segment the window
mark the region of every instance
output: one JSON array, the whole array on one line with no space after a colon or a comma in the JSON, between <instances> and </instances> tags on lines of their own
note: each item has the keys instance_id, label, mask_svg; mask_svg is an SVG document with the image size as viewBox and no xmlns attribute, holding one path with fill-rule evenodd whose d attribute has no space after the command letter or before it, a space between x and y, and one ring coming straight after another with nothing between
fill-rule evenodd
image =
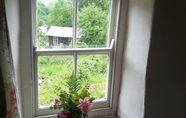
<instances>
[{"instance_id":1,"label":"window","mask_svg":"<svg viewBox=\"0 0 186 118\"><path fill-rule=\"evenodd\" d=\"M85 1L83 0L51 0L50 2L46 2L49 0L37 0L32 2L32 19L33 17L32 23L33 27L32 31L34 39L33 46L37 47L35 51L33 56L34 60L34 83L33 87L34 101L34 116L39 116L55 114L58 111L50 110L49 108L50 102L51 104L56 96L54 89L54 86L59 85L59 82L63 83L66 76L70 75L73 71L77 77L81 72L90 82L90 89L92 89L92 95L98 97L94 102L93 112L96 112L99 116L99 114L103 113L99 111L103 111L108 113L111 111L113 104L113 86L115 71L115 62L116 50L118 14L120 1L118 0L102 0L104 1L90 0ZM46 33L40 33L42 32L40 27L45 27L48 29Z\"/></svg>"},{"instance_id":2,"label":"window","mask_svg":"<svg viewBox=\"0 0 186 118\"><path fill-rule=\"evenodd\" d=\"M53 37L53 46L57 46L58 44L58 37Z\"/></svg>"}]
</instances>

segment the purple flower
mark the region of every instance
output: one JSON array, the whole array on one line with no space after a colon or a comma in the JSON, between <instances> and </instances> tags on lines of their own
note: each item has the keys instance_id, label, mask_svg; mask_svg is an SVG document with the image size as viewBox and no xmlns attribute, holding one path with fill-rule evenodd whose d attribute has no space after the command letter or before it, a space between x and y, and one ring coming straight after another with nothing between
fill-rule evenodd
<instances>
[{"instance_id":1,"label":"purple flower","mask_svg":"<svg viewBox=\"0 0 186 118\"><path fill-rule=\"evenodd\" d=\"M67 116L61 115L59 112L57 115L57 118L69 118Z\"/></svg>"},{"instance_id":2,"label":"purple flower","mask_svg":"<svg viewBox=\"0 0 186 118\"><path fill-rule=\"evenodd\" d=\"M65 111L65 116L67 116L67 118L69 118L71 114L71 112L69 111Z\"/></svg>"}]
</instances>

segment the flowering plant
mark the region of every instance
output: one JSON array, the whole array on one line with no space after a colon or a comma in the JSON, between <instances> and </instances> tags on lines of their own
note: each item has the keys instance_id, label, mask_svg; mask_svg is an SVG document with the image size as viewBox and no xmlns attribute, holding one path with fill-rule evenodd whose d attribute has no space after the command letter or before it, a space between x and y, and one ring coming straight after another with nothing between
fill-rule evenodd
<instances>
[{"instance_id":1,"label":"flowering plant","mask_svg":"<svg viewBox=\"0 0 186 118\"><path fill-rule=\"evenodd\" d=\"M61 112L57 114L57 118L81 118L81 115L82 113L84 118L86 117L88 113L91 109L93 105L92 101L95 99L95 98L91 96L89 90L88 92L89 85L88 87L88 82L86 82L86 86L83 87L81 84L85 82L83 81L79 78L74 78L72 74L69 79L67 81L65 85L66 87L66 89L60 87L56 87L57 92L59 93L59 97L55 99L53 104L50 107L50 109L61 109Z\"/></svg>"}]
</instances>

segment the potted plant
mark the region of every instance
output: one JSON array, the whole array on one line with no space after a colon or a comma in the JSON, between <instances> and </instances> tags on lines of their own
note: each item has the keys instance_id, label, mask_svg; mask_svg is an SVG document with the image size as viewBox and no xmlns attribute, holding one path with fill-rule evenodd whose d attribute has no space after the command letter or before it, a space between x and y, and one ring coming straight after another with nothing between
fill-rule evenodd
<instances>
[{"instance_id":1,"label":"potted plant","mask_svg":"<svg viewBox=\"0 0 186 118\"><path fill-rule=\"evenodd\" d=\"M57 114L57 118L79 118L83 117L84 118L88 118L88 113L91 109L93 105L92 101L95 99L95 98L91 96L89 91L88 90L89 86L87 80L86 83L80 79L82 78L76 78L71 75L64 86L66 86L66 89L60 87L56 87L56 91L57 91L59 95L56 99L55 97L54 103L50 106L50 109L61 109L60 113ZM86 86L82 86L83 83L87 85Z\"/></svg>"}]
</instances>

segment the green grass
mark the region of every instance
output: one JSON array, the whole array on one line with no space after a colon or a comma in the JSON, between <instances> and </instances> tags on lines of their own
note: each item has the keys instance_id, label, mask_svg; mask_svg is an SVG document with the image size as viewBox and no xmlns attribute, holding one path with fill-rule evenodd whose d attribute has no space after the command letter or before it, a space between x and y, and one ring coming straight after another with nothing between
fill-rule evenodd
<instances>
[{"instance_id":1,"label":"green grass","mask_svg":"<svg viewBox=\"0 0 186 118\"><path fill-rule=\"evenodd\" d=\"M58 94L56 90L54 88L58 86L61 87L65 89L64 85L69 76L72 74L73 70L73 60L72 56L40 56L38 60L39 79L42 79L43 81L42 85L39 86L39 105L48 105L54 101ZM78 58L77 66L78 72L78 76L85 82L81 84L83 85L81 86L85 86L86 82L88 81L90 85L89 91L90 90L92 96L96 96L99 100L99 98L104 98L105 96L107 68L108 59L106 54L101 54L99 55L79 55Z\"/></svg>"}]
</instances>

